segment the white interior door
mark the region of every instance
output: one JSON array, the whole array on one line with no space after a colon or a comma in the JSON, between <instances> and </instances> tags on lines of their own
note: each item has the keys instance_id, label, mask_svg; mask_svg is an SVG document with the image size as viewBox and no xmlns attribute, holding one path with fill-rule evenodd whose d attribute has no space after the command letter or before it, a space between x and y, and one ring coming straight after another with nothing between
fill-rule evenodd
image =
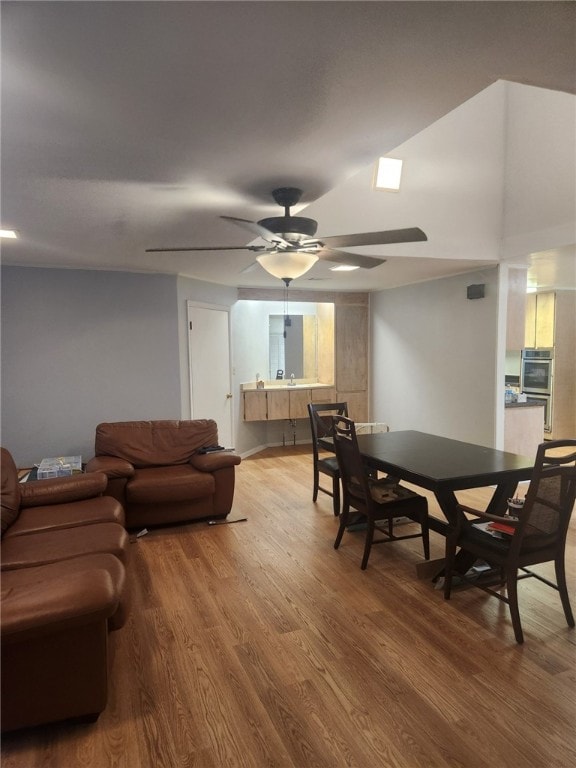
<instances>
[{"instance_id":1,"label":"white interior door","mask_svg":"<svg viewBox=\"0 0 576 768\"><path fill-rule=\"evenodd\" d=\"M214 419L218 426L219 444L225 447L233 447L232 407L229 328L229 313L226 309L188 302L189 353L191 414L193 419L208 418Z\"/></svg>"}]
</instances>

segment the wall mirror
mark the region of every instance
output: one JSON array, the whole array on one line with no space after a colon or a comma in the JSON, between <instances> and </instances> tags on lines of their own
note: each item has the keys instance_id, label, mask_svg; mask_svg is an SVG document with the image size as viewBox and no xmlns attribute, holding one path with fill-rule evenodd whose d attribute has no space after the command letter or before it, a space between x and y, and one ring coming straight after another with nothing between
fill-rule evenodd
<instances>
[{"instance_id":1,"label":"wall mirror","mask_svg":"<svg viewBox=\"0 0 576 768\"><path fill-rule=\"evenodd\" d=\"M311 316L293 315L269 315L269 379L276 378L276 371L284 371L284 379L289 379L293 373L295 379L308 378L313 375L317 368L316 359L316 318ZM306 338L306 346L305 341L304 320L307 319ZM308 353L307 359L305 361L305 346Z\"/></svg>"},{"instance_id":2,"label":"wall mirror","mask_svg":"<svg viewBox=\"0 0 576 768\"><path fill-rule=\"evenodd\" d=\"M269 352L268 379L274 380L279 370L284 371L284 379L290 379L292 373L295 379L304 379L312 382L333 383L334 371L334 305L330 303L307 304L304 312L299 308L289 306L287 314L269 313Z\"/></svg>"}]
</instances>

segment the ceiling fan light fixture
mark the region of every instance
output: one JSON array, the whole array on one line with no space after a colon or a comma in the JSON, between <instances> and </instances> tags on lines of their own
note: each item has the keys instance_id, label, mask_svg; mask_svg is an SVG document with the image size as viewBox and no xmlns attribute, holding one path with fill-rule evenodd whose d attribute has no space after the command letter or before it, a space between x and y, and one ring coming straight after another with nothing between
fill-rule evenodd
<instances>
[{"instance_id":1,"label":"ceiling fan light fixture","mask_svg":"<svg viewBox=\"0 0 576 768\"><path fill-rule=\"evenodd\" d=\"M374 181L374 188L378 190L397 191L400 189L400 185L403 160L386 157L380 157L377 163L376 171Z\"/></svg>"},{"instance_id":2,"label":"ceiling fan light fixture","mask_svg":"<svg viewBox=\"0 0 576 768\"><path fill-rule=\"evenodd\" d=\"M269 274L280 279L295 279L301 276L311 269L314 264L318 261L318 256L314 254L303 252L278 252L274 253L266 253L258 255L256 259Z\"/></svg>"}]
</instances>

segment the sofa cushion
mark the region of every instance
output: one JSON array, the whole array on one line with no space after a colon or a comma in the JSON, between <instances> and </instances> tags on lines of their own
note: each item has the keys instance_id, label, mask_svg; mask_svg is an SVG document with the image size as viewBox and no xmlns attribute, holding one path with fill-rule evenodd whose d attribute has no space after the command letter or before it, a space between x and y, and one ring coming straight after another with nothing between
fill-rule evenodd
<instances>
[{"instance_id":1,"label":"sofa cushion","mask_svg":"<svg viewBox=\"0 0 576 768\"><path fill-rule=\"evenodd\" d=\"M210 419L181 421L145 421L102 423L96 427L95 450L96 456L116 456L129 462L136 467L162 466L186 463L198 448L217 444L218 439L216 422Z\"/></svg>"},{"instance_id":2,"label":"sofa cushion","mask_svg":"<svg viewBox=\"0 0 576 768\"><path fill-rule=\"evenodd\" d=\"M126 498L129 503L138 504L148 504L183 501L210 496L214 494L215 488L215 480L212 474L199 471L188 464L182 464L174 466L152 467L137 470L126 486Z\"/></svg>"},{"instance_id":3,"label":"sofa cushion","mask_svg":"<svg viewBox=\"0 0 576 768\"><path fill-rule=\"evenodd\" d=\"M54 577L35 584L15 584L9 588L2 587L2 643L26 640L51 634L56 630L63 631L75 626L87 624L99 619L106 620L117 610L118 597L112 577L107 570L96 569L91 571L79 571L73 579L66 576Z\"/></svg>"},{"instance_id":4,"label":"sofa cushion","mask_svg":"<svg viewBox=\"0 0 576 768\"><path fill-rule=\"evenodd\" d=\"M127 531L116 523L98 523L93 525L36 533L19 536L5 537L2 542L2 571L18 568L33 567L91 554L104 553L115 554L124 564L128 557L129 541Z\"/></svg>"},{"instance_id":5,"label":"sofa cushion","mask_svg":"<svg viewBox=\"0 0 576 768\"><path fill-rule=\"evenodd\" d=\"M1 488L1 537L17 518L19 514L20 500L20 488L17 469L11 454L4 448L0 448Z\"/></svg>"},{"instance_id":6,"label":"sofa cushion","mask_svg":"<svg viewBox=\"0 0 576 768\"><path fill-rule=\"evenodd\" d=\"M26 508L21 511L19 517L10 527L5 534L5 538L50 530L65 529L97 523L117 523L124 526L124 513L121 503L110 497L97 497L69 504L55 504Z\"/></svg>"},{"instance_id":7,"label":"sofa cushion","mask_svg":"<svg viewBox=\"0 0 576 768\"><path fill-rule=\"evenodd\" d=\"M52 582L52 580L63 578L73 581L80 573L91 573L98 570L106 571L110 576L115 595L115 600L118 604L116 611L109 619L109 628L113 630L117 629L124 625L128 613L130 596L127 581L127 572L123 565L118 558L111 554L104 553L100 554L87 555L37 567L21 568L2 572L2 589L3 593L23 587Z\"/></svg>"}]
</instances>

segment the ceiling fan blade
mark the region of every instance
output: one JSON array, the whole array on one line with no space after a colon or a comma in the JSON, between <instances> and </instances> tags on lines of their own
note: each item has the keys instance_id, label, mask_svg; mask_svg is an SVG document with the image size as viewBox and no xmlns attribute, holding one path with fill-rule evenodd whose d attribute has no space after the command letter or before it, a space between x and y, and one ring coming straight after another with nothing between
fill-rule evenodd
<instances>
[{"instance_id":1,"label":"ceiling fan blade","mask_svg":"<svg viewBox=\"0 0 576 768\"><path fill-rule=\"evenodd\" d=\"M220 218L234 223L260 237L268 242L275 244L281 244L287 246L291 244L270 230L255 222L235 217L227 216L221 216Z\"/></svg>"},{"instance_id":2,"label":"ceiling fan blade","mask_svg":"<svg viewBox=\"0 0 576 768\"><path fill-rule=\"evenodd\" d=\"M150 253L157 252L176 252L199 251L214 251L237 250L244 250L260 252L267 249L265 246L258 246L250 245L248 246L229 246L217 247L213 246L199 247L180 247L154 248L146 249L146 252Z\"/></svg>"},{"instance_id":3,"label":"ceiling fan blade","mask_svg":"<svg viewBox=\"0 0 576 768\"><path fill-rule=\"evenodd\" d=\"M246 267L241 270L239 274L243 274L252 272L253 271L258 267L260 266L258 262L257 261L253 261Z\"/></svg>"},{"instance_id":4,"label":"ceiling fan blade","mask_svg":"<svg viewBox=\"0 0 576 768\"><path fill-rule=\"evenodd\" d=\"M381 264L385 263L386 259L366 256L325 247L316 252L320 260L324 260L336 263L369 269L373 268Z\"/></svg>"},{"instance_id":5,"label":"ceiling fan blade","mask_svg":"<svg viewBox=\"0 0 576 768\"><path fill-rule=\"evenodd\" d=\"M324 237L320 238L321 242L330 247L351 247L367 245L381 245L408 242L426 241L428 236L420 229L416 227L376 232Z\"/></svg>"}]
</instances>

